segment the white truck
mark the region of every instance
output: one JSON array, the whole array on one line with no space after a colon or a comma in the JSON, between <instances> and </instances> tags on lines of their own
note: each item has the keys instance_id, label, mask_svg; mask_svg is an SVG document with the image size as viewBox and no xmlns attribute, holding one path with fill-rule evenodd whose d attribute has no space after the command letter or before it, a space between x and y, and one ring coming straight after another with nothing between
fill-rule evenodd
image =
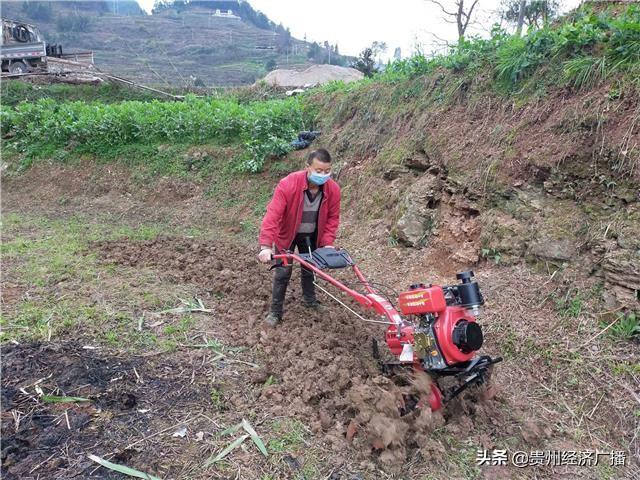
<instances>
[{"instance_id":1,"label":"white truck","mask_svg":"<svg viewBox=\"0 0 640 480\"><path fill-rule=\"evenodd\" d=\"M56 44L52 45L45 42L37 27L34 25L2 18L2 34L0 48L1 70L13 74L22 74L37 71L47 71L47 57L62 57L62 47Z\"/></svg>"}]
</instances>

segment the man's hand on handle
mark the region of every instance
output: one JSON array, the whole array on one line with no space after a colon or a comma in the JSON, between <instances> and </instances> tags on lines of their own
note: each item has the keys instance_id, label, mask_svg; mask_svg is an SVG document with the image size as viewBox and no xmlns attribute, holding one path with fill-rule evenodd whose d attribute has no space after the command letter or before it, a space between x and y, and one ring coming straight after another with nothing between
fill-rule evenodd
<instances>
[{"instance_id":1,"label":"man's hand on handle","mask_svg":"<svg viewBox=\"0 0 640 480\"><path fill-rule=\"evenodd\" d=\"M272 259L273 252L271 248L266 247L262 247L262 249L258 255L258 258L261 263L265 263L265 264L269 263Z\"/></svg>"},{"instance_id":2,"label":"man's hand on handle","mask_svg":"<svg viewBox=\"0 0 640 480\"><path fill-rule=\"evenodd\" d=\"M258 255L258 258L261 263L267 264L271 262L272 261L273 251L272 249L266 246L261 246L262 249ZM332 245L327 245L322 248L328 248L335 249L336 247Z\"/></svg>"}]
</instances>

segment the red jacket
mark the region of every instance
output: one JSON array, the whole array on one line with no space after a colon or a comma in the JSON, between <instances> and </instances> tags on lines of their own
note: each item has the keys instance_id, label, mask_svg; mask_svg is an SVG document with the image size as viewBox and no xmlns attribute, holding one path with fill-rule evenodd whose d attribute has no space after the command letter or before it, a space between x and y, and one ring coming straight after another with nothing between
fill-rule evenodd
<instances>
[{"instance_id":1,"label":"red jacket","mask_svg":"<svg viewBox=\"0 0 640 480\"><path fill-rule=\"evenodd\" d=\"M304 198L304 191L308 189L307 170L290 173L278 183L261 224L259 239L260 245L269 246L273 244L280 250L285 250L290 248L302 219ZM341 190L334 180L330 179L322 187L323 195L318 215L318 239L317 246L322 247L334 244L339 223Z\"/></svg>"}]
</instances>

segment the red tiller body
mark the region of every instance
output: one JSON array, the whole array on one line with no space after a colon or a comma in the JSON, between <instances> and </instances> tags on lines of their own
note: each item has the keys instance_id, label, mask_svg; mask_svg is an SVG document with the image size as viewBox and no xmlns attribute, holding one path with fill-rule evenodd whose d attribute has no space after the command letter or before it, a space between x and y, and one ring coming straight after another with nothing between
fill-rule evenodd
<instances>
[{"instance_id":1,"label":"red tiller body","mask_svg":"<svg viewBox=\"0 0 640 480\"><path fill-rule=\"evenodd\" d=\"M412 365L415 370L426 371L432 375L450 375L459 372L467 373L481 360L480 366L474 370L482 373L491 364L502 359L493 360L487 356L474 359L476 351L481 346L482 336L474 315L464 306L460 306L460 298L468 298L469 291L464 289L474 272L463 272L457 276L463 279L463 283L453 287L415 285L409 290L400 294L398 300L400 310L403 315L408 315L410 319L404 319L387 299L377 293L352 260L348 257L348 262L327 268L341 268L349 265L360 282L364 287L367 293L360 293L325 272L314 263L319 261L321 265L324 257L306 257L290 252L273 255L273 259L280 261L285 267L295 262L312 271L317 276L349 295L363 307L372 309L379 315L385 318L389 325L384 336L389 349L397 357L401 364ZM431 387L432 392L428 397L421 400L420 405L428 401L433 410L440 409L445 398L434 381ZM446 289L448 295L454 294L453 305L447 305ZM478 302L470 302L465 305L477 305ZM478 290L479 302L483 302ZM459 291L464 290L465 297ZM473 288L477 289L477 283Z\"/></svg>"},{"instance_id":2,"label":"red tiller body","mask_svg":"<svg viewBox=\"0 0 640 480\"><path fill-rule=\"evenodd\" d=\"M434 325L437 340L444 358L448 365L469 361L475 356L475 352L464 353L454 344L452 337L453 331L457 324L464 320L471 323L476 323L475 317L468 312L465 308L457 306L449 306L439 314L438 320Z\"/></svg>"},{"instance_id":3,"label":"red tiller body","mask_svg":"<svg viewBox=\"0 0 640 480\"><path fill-rule=\"evenodd\" d=\"M474 356L474 352L464 353L453 343L452 333L457 323L463 320L470 322L475 322L475 317L462 307L452 306L447 306L441 286L435 286L411 290L400 294L399 299L401 311L406 314L414 314L434 313L439 317L434 326L438 343L447 364L454 364L470 360ZM369 293L364 295L348 287L313 264L295 253L274 254L273 259L282 261L284 266L294 261L311 270L318 276L349 295L364 307L373 309L380 315L385 317L390 323L385 336L388 347L395 356L400 357L405 344L414 345L414 326L405 322L389 301L377 294L371 287L357 265L352 265L353 271ZM413 360L405 362L420 364L420 359L414 354Z\"/></svg>"},{"instance_id":4,"label":"red tiller body","mask_svg":"<svg viewBox=\"0 0 640 480\"><path fill-rule=\"evenodd\" d=\"M439 313L445 310L447 306L443 290L441 286L432 286L426 287L416 288L405 292L401 292L399 296L399 307L403 315L434 313Z\"/></svg>"}]
</instances>

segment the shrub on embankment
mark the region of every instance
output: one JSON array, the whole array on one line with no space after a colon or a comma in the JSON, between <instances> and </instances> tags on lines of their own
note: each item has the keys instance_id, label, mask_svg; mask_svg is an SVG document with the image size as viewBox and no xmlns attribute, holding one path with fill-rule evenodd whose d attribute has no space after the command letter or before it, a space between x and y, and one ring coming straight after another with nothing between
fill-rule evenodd
<instances>
[{"instance_id":1,"label":"shrub on embankment","mask_svg":"<svg viewBox=\"0 0 640 480\"><path fill-rule=\"evenodd\" d=\"M444 70L486 85L492 91L500 94L526 96L532 93L545 94L545 88L563 86L579 89L591 87L615 75L626 75L636 82L640 76L640 8L636 5L621 6L617 5L598 12L587 6L574 11L555 23L532 30L522 37L508 34L505 30L496 26L488 39L476 38L466 39L451 47L447 53L430 57L419 55L393 62L382 72L369 79L347 85L335 82L324 87L324 91L353 90L365 84L384 82L395 83L421 76L436 74Z\"/></svg>"}]
</instances>

